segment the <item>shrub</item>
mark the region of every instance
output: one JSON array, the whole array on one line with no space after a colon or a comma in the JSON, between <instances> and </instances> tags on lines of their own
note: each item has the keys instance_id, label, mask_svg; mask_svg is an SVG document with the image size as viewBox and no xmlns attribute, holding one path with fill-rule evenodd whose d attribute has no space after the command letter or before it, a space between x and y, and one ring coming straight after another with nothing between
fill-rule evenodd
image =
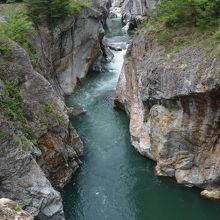
<instances>
[{"instance_id":1,"label":"shrub","mask_svg":"<svg viewBox=\"0 0 220 220\"><path fill-rule=\"evenodd\" d=\"M14 209L17 213L18 212L22 211L22 207L18 204L17 203Z\"/></svg>"},{"instance_id":2,"label":"shrub","mask_svg":"<svg viewBox=\"0 0 220 220\"><path fill-rule=\"evenodd\" d=\"M70 0L69 9L69 13L73 15L76 15L80 13L80 12L83 8L87 8L91 6L90 5L88 2L84 2L77 0Z\"/></svg>"},{"instance_id":3,"label":"shrub","mask_svg":"<svg viewBox=\"0 0 220 220\"><path fill-rule=\"evenodd\" d=\"M0 103L0 105L7 118L14 119L20 122L23 122L24 119L23 114L21 103L21 94L19 89L16 85L14 81L8 81L6 84L6 86L9 96L6 100Z\"/></svg>"},{"instance_id":4,"label":"shrub","mask_svg":"<svg viewBox=\"0 0 220 220\"><path fill-rule=\"evenodd\" d=\"M217 57L220 58L220 48L217 48L216 53Z\"/></svg>"},{"instance_id":5,"label":"shrub","mask_svg":"<svg viewBox=\"0 0 220 220\"><path fill-rule=\"evenodd\" d=\"M173 33L172 30L166 29L168 30L165 30L161 31L158 35L158 43L162 45L167 46L171 41L173 37Z\"/></svg>"},{"instance_id":6,"label":"shrub","mask_svg":"<svg viewBox=\"0 0 220 220\"><path fill-rule=\"evenodd\" d=\"M25 4L26 4L27 10L29 16L33 21L36 25L42 25L50 27L52 27L58 23L61 20L65 19L68 15L73 14L78 14L82 8L87 7L87 4L82 2L79 0L28 0L24 0Z\"/></svg>"},{"instance_id":7,"label":"shrub","mask_svg":"<svg viewBox=\"0 0 220 220\"><path fill-rule=\"evenodd\" d=\"M220 42L220 31L219 30L217 31L213 34L214 39L216 42Z\"/></svg>"},{"instance_id":8,"label":"shrub","mask_svg":"<svg viewBox=\"0 0 220 220\"><path fill-rule=\"evenodd\" d=\"M155 21L163 22L169 27L179 25L179 24L187 26L194 26L202 28L207 28L217 26L219 25L220 11L220 1L218 0L162 0L161 2L155 11L153 17Z\"/></svg>"},{"instance_id":9,"label":"shrub","mask_svg":"<svg viewBox=\"0 0 220 220\"><path fill-rule=\"evenodd\" d=\"M20 11L16 11L15 13L11 14L10 13L6 19L7 22L2 24L0 27L0 33L15 41L19 44L24 48L28 50L30 47L27 41L27 37L31 32L31 23L28 19L28 18L24 13Z\"/></svg>"},{"instance_id":10,"label":"shrub","mask_svg":"<svg viewBox=\"0 0 220 220\"><path fill-rule=\"evenodd\" d=\"M13 60L14 57L11 49L6 46L2 45L0 45L0 55L3 59L11 61L9 60Z\"/></svg>"},{"instance_id":11,"label":"shrub","mask_svg":"<svg viewBox=\"0 0 220 220\"><path fill-rule=\"evenodd\" d=\"M46 100L40 100L39 102L41 106L44 113L49 116L53 117L56 121L56 123L60 125L64 122L64 118L63 117L57 110L55 105L53 105L55 104L51 102Z\"/></svg>"}]
</instances>

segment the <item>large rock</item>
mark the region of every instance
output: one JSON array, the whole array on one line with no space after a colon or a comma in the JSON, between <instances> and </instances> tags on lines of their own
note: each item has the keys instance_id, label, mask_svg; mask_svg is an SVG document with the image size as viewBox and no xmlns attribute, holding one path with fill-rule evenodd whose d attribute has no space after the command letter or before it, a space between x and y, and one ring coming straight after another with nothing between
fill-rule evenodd
<instances>
[{"instance_id":1,"label":"large rock","mask_svg":"<svg viewBox=\"0 0 220 220\"><path fill-rule=\"evenodd\" d=\"M146 32L144 37L140 36L135 38L133 43L128 51L125 63L117 86L115 105L125 109L130 117L130 130L132 143L139 152L157 162L156 171L158 175L175 177L178 183L184 184L190 186L194 185L208 190L219 189L220 167L219 161L220 155L219 123L220 119L220 89L219 78L220 60L216 53L216 47L212 46L207 49L205 42L209 40L209 36L204 35L190 41L191 43L176 51L166 52L165 48L157 43L155 32ZM211 197L212 193L206 194L207 197ZM206 52L209 48L210 53Z\"/></svg>"}]
</instances>

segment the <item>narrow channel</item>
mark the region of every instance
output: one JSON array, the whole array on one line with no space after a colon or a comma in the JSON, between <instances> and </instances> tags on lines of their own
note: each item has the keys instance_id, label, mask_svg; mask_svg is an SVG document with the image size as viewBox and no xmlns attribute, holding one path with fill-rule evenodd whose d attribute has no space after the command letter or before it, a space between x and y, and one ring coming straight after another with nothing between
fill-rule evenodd
<instances>
[{"instance_id":1,"label":"narrow channel","mask_svg":"<svg viewBox=\"0 0 220 220\"><path fill-rule=\"evenodd\" d=\"M86 109L87 114L76 118L72 118L72 122L86 145L86 150L83 164L71 181L64 189L62 193L63 197L65 214L67 220L220 220L220 203L204 199L199 196L199 190L186 188L177 185L173 180L154 176L154 163L141 156L134 150L130 143L129 130L129 122L127 117L123 111L113 109L112 104L112 100L117 81L123 64L126 49L122 51L114 52L115 57L112 62L106 65L106 71L98 74L94 73L90 73L87 80L82 83L82 87L72 96L67 97L67 104L71 106L76 103ZM109 42L123 43L125 48L129 40L128 36L122 33L121 28L120 19L114 19L111 23L108 38Z\"/></svg>"}]
</instances>

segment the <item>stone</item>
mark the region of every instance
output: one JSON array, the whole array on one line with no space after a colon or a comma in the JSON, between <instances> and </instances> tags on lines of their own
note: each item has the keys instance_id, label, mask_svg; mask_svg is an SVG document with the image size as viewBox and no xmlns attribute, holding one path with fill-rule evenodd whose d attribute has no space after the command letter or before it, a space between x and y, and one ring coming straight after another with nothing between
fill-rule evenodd
<instances>
[{"instance_id":1,"label":"stone","mask_svg":"<svg viewBox=\"0 0 220 220\"><path fill-rule=\"evenodd\" d=\"M68 115L71 116L76 116L74 117L79 116L85 114L86 114L86 110L83 108L79 106L74 105L76 106L68 108Z\"/></svg>"},{"instance_id":2,"label":"stone","mask_svg":"<svg viewBox=\"0 0 220 220\"><path fill-rule=\"evenodd\" d=\"M3 198L1 198L0 201L0 219L3 220L33 220L33 217L28 213L22 210L20 206L15 202L9 199Z\"/></svg>"},{"instance_id":3,"label":"stone","mask_svg":"<svg viewBox=\"0 0 220 220\"><path fill-rule=\"evenodd\" d=\"M201 193L201 197L202 196L209 199L216 200L220 200L220 190L209 190L211 191L207 190L203 190Z\"/></svg>"},{"instance_id":4,"label":"stone","mask_svg":"<svg viewBox=\"0 0 220 220\"><path fill-rule=\"evenodd\" d=\"M96 62L96 68L101 70L103 62L107 62L112 59L113 55L108 47L105 39L103 27L108 13L107 9L111 4L110 0L93 0L94 8L86 8L77 16L69 16L66 20L59 23L52 29L42 26L38 27L27 40L35 50L40 59L37 66L33 66L27 52L14 42L6 39L0 36L0 44L9 48L12 51L13 59L7 60L3 70L3 74L0 74L0 103L1 107L0 124L0 196L11 199L18 203L29 213L35 218L43 220L62 220L64 217L61 194L56 190L63 187L70 179L76 170L81 164L81 159L84 149L83 144L76 131L71 124L69 118L63 95L72 93L78 81L85 76L93 67ZM14 89L20 94L16 99L11 100L7 85L8 81L12 81ZM10 108L7 101L11 101L15 102L16 110ZM0 16L0 22L6 22L4 18Z\"/></svg>"},{"instance_id":5,"label":"stone","mask_svg":"<svg viewBox=\"0 0 220 220\"><path fill-rule=\"evenodd\" d=\"M0 182L1 186L0 191L0 197L4 197L9 198L19 203L21 207L25 207L25 210L34 216L41 216L41 219L49 219L57 216L63 217L62 200L59 192L55 191L37 163L30 153L26 151L22 137L16 133L16 129L11 126L8 122L1 119L0 122L0 132L1 136L0 141Z\"/></svg>"},{"instance_id":6,"label":"stone","mask_svg":"<svg viewBox=\"0 0 220 220\"><path fill-rule=\"evenodd\" d=\"M111 50L118 51L122 51L122 47L120 45L111 43L110 45L109 43L109 47Z\"/></svg>"},{"instance_id":7,"label":"stone","mask_svg":"<svg viewBox=\"0 0 220 220\"><path fill-rule=\"evenodd\" d=\"M2 102L8 98L8 93L6 87L6 86L2 80L0 80L0 102Z\"/></svg>"}]
</instances>

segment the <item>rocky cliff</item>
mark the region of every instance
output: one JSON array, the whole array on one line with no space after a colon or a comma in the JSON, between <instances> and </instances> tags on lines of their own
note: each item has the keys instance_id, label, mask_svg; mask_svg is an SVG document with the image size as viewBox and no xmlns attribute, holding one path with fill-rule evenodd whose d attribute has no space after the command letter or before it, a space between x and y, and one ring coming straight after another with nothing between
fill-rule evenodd
<instances>
[{"instance_id":1,"label":"rocky cliff","mask_svg":"<svg viewBox=\"0 0 220 220\"><path fill-rule=\"evenodd\" d=\"M112 12L117 14L121 14L122 16L122 21L126 24L128 24L128 28L132 29L136 27L138 22L143 19L143 17L148 15L154 8L157 1L158 0L113 0L112 3Z\"/></svg>"},{"instance_id":2,"label":"rocky cliff","mask_svg":"<svg viewBox=\"0 0 220 220\"><path fill-rule=\"evenodd\" d=\"M205 197L220 199L220 185L219 181L220 177L219 173L220 167L219 161L220 133L220 113L219 109L220 105L220 86L219 82L220 59L218 55L217 48L214 43L206 43L214 41L209 34L202 34L196 35L194 30L180 30L173 39L169 48L159 44L157 38L158 30L154 30L151 28L138 36L134 37L133 42L127 53L125 62L117 87L115 104L119 107L125 109L130 118L130 129L132 145L143 155L157 162L156 171L157 175L175 177L178 183L190 186L196 186L205 189L202 193ZM186 44L175 46L175 44L186 40Z\"/></svg>"},{"instance_id":3,"label":"rocky cliff","mask_svg":"<svg viewBox=\"0 0 220 220\"><path fill-rule=\"evenodd\" d=\"M72 175L81 163L80 158L83 153L83 144L69 120L63 95L72 93L79 79L84 78L90 68L101 68L101 63L107 61L109 52L105 44L103 26L107 13L105 6L106 1L100 1L104 5L91 9L84 9L79 16L69 17L52 30L46 27L37 27L29 40L39 59L37 64L33 65L27 52L14 42L0 35L0 105L1 109L0 118L0 197L15 200L26 211L39 219L64 219L61 195L57 190L65 185L70 179ZM0 218L4 217L2 213L0 213Z\"/></svg>"},{"instance_id":4,"label":"rocky cliff","mask_svg":"<svg viewBox=\"0 0 220 220\"><path fill-rule=\"evenodd\" d=\"M0 47L2 58L2 65L0 77L1 87L1 100L0 139L0 197L10 198L18 202L30 213L35 216L41 216L41 219L51 219L55 216L63 217L62 205L62 201L59 193L53 189L52 185L56 187L62 187L70 178L73 173L80 163L79 157L82 153L83 146L81 141L69 121L66 111L65 105L51 85L44 77L33 69L28 56L26 52L15 43L1 37L0 43Z\"/></svg>"},{"instance_id":5,"label":"rocky cliff","mask_svg":"<svg viewBox=\"0 0 220 220\"><path fill-rule=\"evenodd\" d=\"M58 90L60 90L61 94L71 94L76 86L78 81L86 76L89 70L93 68L93 64L97 60L95 69L101 69L101 62L108 58L109 52L105 44L103 25L107 16L107 9L103 6L100 5L93 9L89 8L84 8L79 16L69 18L57 25L55 29L51 30L46 27L40 27L32 39L32 44L41 58L41 62L43 66L45 77L56 86L59 84ZM104 5L106 1L100 3L96 3L96 5L100 4Z\"/></svg>"}]
</instances>

